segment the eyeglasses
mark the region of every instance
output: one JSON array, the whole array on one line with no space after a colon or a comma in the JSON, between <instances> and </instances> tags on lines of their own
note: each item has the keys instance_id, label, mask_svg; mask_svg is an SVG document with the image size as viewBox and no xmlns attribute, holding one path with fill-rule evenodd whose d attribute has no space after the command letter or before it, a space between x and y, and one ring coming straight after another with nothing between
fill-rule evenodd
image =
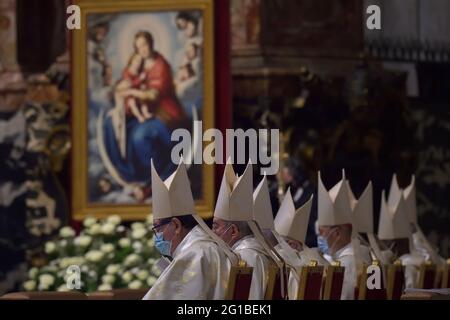
<instances>
[{"instance_id":1,"label":"eyeglasses","mask_svg":"<svg viewBox=\"0 0 450 320\"><path fill-rule=\"evenodd\" d=\"M152 227L152 231L153 231L155 235L159 232L159 229L165 225L169 224L172 220L170 220L172 219L168 220L164 222L159 224Z\"/></svg>"}]
</instances>

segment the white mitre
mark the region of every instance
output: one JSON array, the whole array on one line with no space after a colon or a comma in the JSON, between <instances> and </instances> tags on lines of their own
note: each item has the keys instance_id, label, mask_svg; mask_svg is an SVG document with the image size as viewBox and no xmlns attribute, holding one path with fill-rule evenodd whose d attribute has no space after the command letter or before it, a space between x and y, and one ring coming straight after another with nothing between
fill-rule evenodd
<instances>
[{"instance_id":1,"label":"white mitre","mask_svg":"<svg viewBox=\"0 0 450 320\"><path fill-rule=\"evenodd\" d=\"M391 207L395 207L398 203L403 195L403 191L399 187L396 174L394 174L392 178L391 184L388 197L387 204Z\"/></svg>"},{"instance_id":2,"label":"white mitre","mask_svg":"<svg viewBox=\"0 0 450 320\"><path fill-rule=\"evenodd\" d=\"M435 263L440 263L440 258L436 249L429 241L423 232L418 223L417 215L416 196L415 180L415 176L413 174L410 185L406 187L403 191L403 195L405 200L405 204L406 210L408 214L410 224L414 225L416 230L415 233L415 242L412 242L412 247L416 252L422 246L430 256L431 260Z\"/></svg>"},{"instance_id":3,"label":"white mitre","mask_svg":"<svg viewBox=\"0 0 450 320\"><path fill-rule=\"evenodd\" d=\"M290 190L288 189L277 213L274 224L275 224L275 230L281 235L298 241L304 244L307 232L313 196L302 206L296 210L294 204Z\"/></svg>"},{"instance_id":4,"label":"white mitre","mask_svg":"<svg viewBox=\"0 0 450 320\"><path fill-rule=\"evenodd\" d=\"M274 221L272 207L270 199L270 195L268 186L267 177L265 174L263 178L253 193L253 217L256 222L261 229L265 229L274 230Z\"/></svg>"},{"instance_id":5,"label":"white mitre","mask_svg":"<svg viewBox=\"0 0 450 320\"><path fill-rule=\"evenodd\" d=\"M355 232L362 233L374 233L373 218L373 193L371 180L368 184L358 200L357 201L355 197L347 179L347 187L351 204L351 214L353 229Z\"/></svg>"},{"instance_id":6,"label":"white mitre","mask_svg":"<svg viewBox=\"0 0 450 320\"><path fill-rule=\"evenodd\" d=\"M177 170L163 182L155 169L152 160L151 164L152 194L153 220L188 215L192 215L202 229L210 236L225 253L230 260L232 265L238 265L239 257L209 228L201 217L196 214L195 208L195 204L192 193L186 167L181 157Z\"/></svg>"},{"instance_id":7,"label":"white mitre","mask_svg":"<svg viewBox=\"0 0 450 320\"><path fill-rule=\"evenodd\" d=\"M152 211L154 220L173 217L177 216L192 215L196 214L195 208L195 204L192 193L186 167L182 158L176 170L176 171L163 182L153 165L153 159L151 163L152 199Z\"/></svg>"},{"instance_id":8,"label":"white mitre","mask_svg":"<svg viewBox=\"0 0 450 320\"><path fill-rule=\"evenodd\" d=\"M409 238L411 230L409 223L408 212L407 214L404 198L401 196L398 201L394 206L390 206L385 199L385 194L384 189L382 193L381 204L380 219L378 229L378 238L382 240L388 240L404 238Z\"/></svg>"},{"instance_id":9,"label":"white mitre","mask_svg":"<svg viewBox=\"0 0 450 320\"><path fill-rule=\"evenodd\" d=\"M318 173L318 222L319 226L332 226L346 224L351 224L351 205L344 171L343 170L342 178L335 186L328 191L325 188L321 179L320 170Z\"/></svg>"},{"instance_id":10,"label":"white mitre","mask_svg":"<svg viewBox=\"0 0 450 320\"><path fill-rule=\"evenodd\" d=\"M405 200L406 209L408 213L410 223L416 224L418 223L417 218L416 196L415 180L415 176L413 174L410 185L406 187L403 191L403 195Z\"/></svg>"},{"instance_id":11,"label":"white mitre","mask_svg":"<svg viewBox=\"0 0 450 320\"><path fill-rule=\"evenodd\" d=\"M238 177L234 172L230 158L226 164L214 212L214 217L227 221L253 221L253 177L252 164L249 162L242 176Z\"/></svg>"}]
</instances>

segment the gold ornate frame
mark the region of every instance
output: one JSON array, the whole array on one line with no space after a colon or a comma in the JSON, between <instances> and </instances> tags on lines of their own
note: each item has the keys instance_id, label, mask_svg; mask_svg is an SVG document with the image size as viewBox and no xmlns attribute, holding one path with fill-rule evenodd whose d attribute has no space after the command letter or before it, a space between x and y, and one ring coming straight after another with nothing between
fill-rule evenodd
<instances>
[{"instance_id":1,"label":"gold ornate frame","mask_svg":"<svg viewBox=\"0 0 450 320\"><path fill-rule=\"evenodd\" d=\"M95 13L148 12L179 10L201 10L203 14L203 62L204 102L202 111L203 131L214 127L214 47L213 0L123 0L119 1L109 0L78 0L73 2L81 8L81 29L72 31L72 166L71 170L72 178L72 217L77 220L82 219L88 215L92 215L101 218L113 214L118 214L125 220L133 220L144 219L151 211L151 207L147 204L126 204L122 205L98 203L88 203L88 183L87 116L87 57L86 53L87 35L87 15ZM215 180L214 175L215 166L202 164L202 198L196 201L197 212L203 217L211 216L214 205Z\"/></svg>"}]
</instances>

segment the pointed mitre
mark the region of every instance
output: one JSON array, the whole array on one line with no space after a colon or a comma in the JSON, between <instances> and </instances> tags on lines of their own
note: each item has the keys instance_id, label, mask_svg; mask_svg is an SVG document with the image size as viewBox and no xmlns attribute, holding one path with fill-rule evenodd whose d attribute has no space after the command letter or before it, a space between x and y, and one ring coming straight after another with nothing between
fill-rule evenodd
<instances>
[{"instance_id":1,"label":"pointed mitre","mask_svg":"<svg viewBox=\"0 0 450 320\"><path fill-rule=\"evenodd\" d=\"M409 238L410 234L410 229L408 217L405 202L403 197L400 197L397 203L392 208L386 201L385 197L385 193L383 190L382 195L381 204L380 219L378 229L378 238L382 240L388 240L404 238Z\"/></svg>"},{"instance_id":2,"label":"pointed mitre","mask_svg":"<svg viewBox=\"0 0 450 320\"><path fill-rule=\"evenodd\" d=\"M373 197L372 184L370 181L358 200L357 201L355 197L347 179L347 187L351 204L351 210L352 225L356 232L365 233L374 233L373 220Z\"/></svg>"},{"instance_id":3,"label":"pointed mitre","mask_svg":"<svg viewBox=\"0 0 450 320\"><path fill-rule=\"evenodd\" d=\"M249 162L242 176L238 177L234 172L230 158L227 162L223 176L221 185L214 212L214 217L222 219L226 221L249 221L253 220L253 175L251 162Z\"/></svg>"},{"instance_id":4,"label":"pointed mitre","mask_svg":"<svg viewBox=\"0 0 450 320\"><path fill-rule=\"evenodd\" d=\"M261 229L267 229L274 230L274 221L272 208L270 199L270 195L268 186L267 177L265 174L263 178L253 193L253 217Z\"/></svg>"},{"instance_id":5,"label":"pointed mitre","mask_svg":"<svg viewBox=\"0 0 450 320\"><path fill-rule=\"evenodd\" d=\"M331 226L351 223L351 204L344 171L343 172L342 180L335 185L335 186L328 191L325 188L321 179L320 170L318 173L318 224L321 226Z\"/></svg>"},{"instance_id":6,"label":"pointed mitre","mask_svg":"<svg viewBox=\"0 0 450 320\"><path fill-rule=\"evenodd\" d=\"M398 203L400 199L402 196L402 191L399 186L398 183L396 174L394 174L392 178L391 184L389 192L387 204L391 207L395 207Z\"/></svg>"},{"instance_id":7,"label":"pointed mitre","mask_svg":"<svg viewBox=\"0 0 450 320\"><path fill-rule=\"evenodd\" d=\"M303 243L305 242L306 235L308 227L311 208L312 204L312 200L313 196L302 206L299 209L295 210L294 202L291 194L290 189L288 189L278 211L274 222L275 226L275 230L281 235L285 237L288 237Z\"/></svg>"},{"instance_id":8,"label":"pointed mitre","mask_svg":"<svg viewBox=\"0 0 450 320\"><path fill-rule=\"evenodd\" d=\"M152 198L152 203L153 219L160 219L178 216L196 214L195 205L186 168L182 158L181 159L176 171L163 182L153 165L153 161L151 161Z\"/></svg>"},{"instance_id":9,"label":"pointed mitre","mask_svg":"<svg viewBox=\"0 0 450 320\"><path fill-rule=\"evenodd\" d=\"M405 201L406 208L409 218L409 222L412 223L417 224L417 217L416 196L415 181L415 177L413 174L410 185L403 190L403 193Z\"/></svg>"}]
</instances>

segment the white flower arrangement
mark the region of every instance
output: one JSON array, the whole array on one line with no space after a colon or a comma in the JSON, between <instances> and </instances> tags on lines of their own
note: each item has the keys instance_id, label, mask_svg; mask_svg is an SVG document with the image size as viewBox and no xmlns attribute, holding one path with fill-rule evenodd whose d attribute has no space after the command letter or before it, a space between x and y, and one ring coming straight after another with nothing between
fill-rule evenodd
<instances>
[{"instance_id":1,"label":"white flower arrangement","mask_svg":"<svg viewBox=\"0 0 450 320\"><path fill-rule=\"evenodd\" d=\"M129 283L128 288L133 289L140 289L143 285L141 281L137 280L133 280L133 281Z\"/></svg>"},{"instance_id":2,"label":"white flower arrangement","mask_svg":"<svg viewBox=\"0 0 450 320\"><path fill-rule=\"evenodd\" d=\"M133 231L134 230L145 229L145 224L141 222L134 222L136 223L132 223L131 227Z\"/></svg>"},{"instance_id":3,"label":"white flower arrangement","mask_svg":"<svg viewBox=\"0 0 450 320\"><path fill-rule=\"evenodd\" d=\"M121 238L119 241L119 246L123 248L125 248L130 247L131 243L131 240L128 238Z\"/></svg>"},{"instance_id":4,"label":"white flower arrangement","mask_svg":"<svg viewBox=\"0 0 450 320\"><path fill-rule=\"evenodd\" d=\"M113 216L109 216L106 221L108 221L106 222L115 226L120 224L121 223L121 219L119 215L111 215Z\"/></svg>"},{"instance_id":5,"label":"white flower arrangement","mask_svg":"<svg viewBox=\"0 0 450 320\"><path fill-rule=\"evenodd\" d=\"M88 261L93 262L98 262L102 259L104 255L102 251L98 250L92 250L88 252L87 252L85 256Z\"/></svg>"},{"instance_id":6,"label":"white flower arrangement","mask_svg":"<svg viewBox=\"0 0 450 320\"><path fill-rule=\"evenodd\" d=\"M106 235L110 235L114 233L115 231L115 225L111 223L107 222L108 223L103 224L100 229L102 234Z\"/></svg>"},{"instance_id":7,"label":"white flower arrangement","mask_svg":"<svg viewBox=\"0 0 450 320\"><path fill-rule=\"evenodd\" d=\"M91 244L92 240L92 237L87 235L83 236L79 236L74 239L75 246L76 245L77 245L81 247L87 247Z\"/></svg>"},{"instance_id":8,"label":"white flower arrangement","mask_svg":"<svg viewBox=\"0 0 450 320\"><path fill-rule=\"evenodd\" d=\"M104 253L106 254L111 253L115 250L115 246L114 245L110 243L106 243L106 244L101 245L100 250Z\"/></svg>"},{"instance_id":9,"label":"white flower arrangement","mask_svg":"<svg viewBox=\"0 0 450 320\"><path fill-rule=\"evenodd\" d=\"M73 237L75 236L75 232L70 226L66 226L66 227L61 228L59 233L61 237L66 238Z\"/></svg>"},{"instance_id":10,"label":"white flower arrangement","mask_svg":"<svg viewBox=\"0 0 450 320\"><path fill-rule=\"evenodd\" d=\"M118 272L120 269L120 265L116 264L110 264L112 265L108 265L106 269L107 274L114 274L118 273Z\"/></svg>"},{"instance_id":11,"label":"white flower arrangement","mask_svg":"<svg viewBox=\"0 0 450 320\"><path fill-rule=\"evenodd\" d=\"M130 267L136 266L141 263L141 259L142 260L139 255L133 253L133 254L128 255L125 259L124 264L125 266Z\"/></svg>"},{"instance_id":12,"label":"white flower arrangement","mask_svg":"<svg viewBox=\"0 0 450 320\"><path fill-rule=\"evenodd\" d=\"M132 232L132 238L135 239L141 239L147 234L147 230L142 228L143 229L133 229Z\"/></svg>"},{"instance_id":13,"label":"white flower arrangement","mask_svg":"<svg viewBox=\"0 0 450 320\"><path fill-rule=\"evenodd\" d=\"M30 280L26 281L23 285L24 289L27 291L32 291L36 289L36 281L34 280Z\"/></svg>"},{"instance_id":14,"label":"white flower arrangement","mask_svg":"<svg viewBox=\"0 0 450 320\"><path fill-rule=\"evenodd\" d=\"M121 279L122 277L123 282L127 284L131 282L133 278L133 274L129 271L125 271L127 272L123 273Z\"/></svg>"},{"instance_id":15,"label":"white flower arrangement","mask_svg":"<svg viewBox=\"0 0 450 320\"><path fill-rule=\"evenodd\" d=\"M105 291L112 290L112 286L109 284L102 284L98 287L98 291Z\"/></svg>"},{"instance_id":16,"label":"white flower arrangement","mask_svg":"<svg viewBox=\"0 0 450 320\"><path fill-rule=\"evenodd\" d=\"M105 284L110 284L110 285L114 283L116 279L115 276L108 274L106 274L102 276L102 283Z\"/></svg>"},{"instance_id":17,"label":"white flower arrangement","mask_svg":"<svg viewBox=\"0 0 450 320\"><path fill-rule=\"evenodd\" d=\"M144 281L149 277L149 273L148 271L144 269L145 270L140 270L137 274L137 278L140 280Z\"/></svg>"},{"instance_id":18,"label":"white flower arrangement","mask_svg":"<svg viewBox=\"0 0 450 320\"><path fill-rule=\"evenodd\" d=\"M83 222L84 227L88 228L97 223L97 219L94 217L87 217Z\"/></svg>"},{"instance_id":19,"label":"white flower arrangement","mask_svg":"<svg viewBox=\"0 0 450 320\"><path fill-rule=\"evenodd\" d=\"M93 236L97 235L101 233L101 225L97 223L92 224L87 230L88 234L89 234Z\"/></svg>"},{"instance_id":20,"label":"white flower arrangement","mask_svg":"<svg viewBox=\"0 0 450 320\"><path fill-rule=\"evenodd\" d=\"M56 251L56 246L54 242L50 241L45 244L45 253L50 254L51 254Z\"/></svg>"},{"instance_id":21,"label":"white flower arrangement","mask_svg":"<svg viewBox=\"0 0 450 320\"><path fill-rule=\"evenodd\" d=\"M160 257L154 246L153 234L151 230L152 219L150 218L143 222L132 223L130 228L123 224L119 216L113 215L103 220L98 220L93 217L87 217L83 222L83 229L78 236L74 229L67 226L60 229L58 237L47 242L42 248L45 253L47 264L41 267L31 267L28 272L28 278L23 284L23 289L27 291L67 291L71 290L68 285L72 275L67 268L75 266L79 267L81 288L79 290L83 292L102 291L118 288L129 288L133 289L150 288L155 282L160 273L155 264Z\"/></svg>"}]
</instances>

